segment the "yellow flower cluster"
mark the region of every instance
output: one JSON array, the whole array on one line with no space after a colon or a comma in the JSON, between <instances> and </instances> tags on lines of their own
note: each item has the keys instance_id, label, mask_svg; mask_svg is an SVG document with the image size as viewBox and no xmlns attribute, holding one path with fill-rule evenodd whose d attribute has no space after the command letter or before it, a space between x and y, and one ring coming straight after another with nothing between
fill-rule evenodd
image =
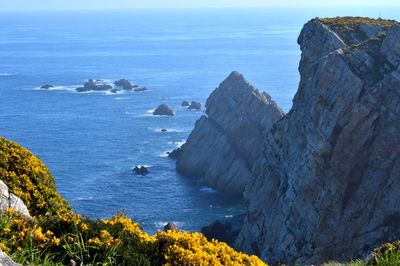
<instances>
[{"instance_id":1,"label":"yellow flower cluster","mask_svg":"<svg viewBox=\"0 0 400 266\"><path fill-rule=\"evenodd\" d=\"M201 233L190 233L173 230L166 232L159 232L152 236L143 231L138 223L120 213L107 220L90 220L72 212L66 202L56 191L54 180L45 166L40 160L25 149L14 143L0 137L0 176L14 194L20 197L26 204L34 218L30 219L23 216L11 209L7 209L4 213L0 213L0 249L10 254L29 254L25 250L37 250L40 257L50 255L55 263L60 263L70 258L83 265L200 265L266 265L256 257L237 252L226 244L216 241L208 241ZM24 261L24 265L34 263Z\"/></svg>"},{"instance_id":2,"label":"yellow flower cluster","mask_svg":"<svg viewBox=\"0 0 400 266\"><path fill-rule=\"evenodd\" d=\"M58 246L61 242L60 238L57 238L52 231L48 230L47 229L44 233L42 228L36 224L34 220L30 220L26 217L20 215L16 212L12 210L8 210L5 212L6 216L2 216L3 221L7 221L3 225L3 227L0 233L0 249L7 251L14 251L19 250L31 240L36 245L41 248L47 248L51 246Z\"/></svg>"},{"instance_id":3,"label":"yellow flower cluster","mask_svg":"<svg viewBox=\"0 0 400 266\"><path fill-rule=\"evenodd\" d=\"M191 233L174 230L170 230L167 232L163 232L159 231L155 236L160 243L163 243L163 254L165 261L165 265L226 265L265 265L262 261L255 256L251 256L235 251L225 243L214 240L209 242L201 233Z\"/></svg>"},{"instance_id":4,"label":"yellow flower cluster","mask_svg":"<svg viewBox=\"0 0 400 266\"><path fill-rule=\"evenodd\" d=\"M102 220L103 224L112 226L120 228L122 231L127 232L138 238L139 240L144 241L150 241L152 240L150 236L146 233L142 231L140 225L137 223L133 222L133 220L121 214L117 214L117 215L113 217L108 220Z\"/></svg>"},{"instance_id":5,"label":"yellow flower cluster","mask_svg":"<svg viewBox=\"0 0 400 266\"><path fill-rule=\"evenodd\" d=\"M100 236L99 237L95 237L88 240L88 243L92 245L103 247L110 247L121 244L121 240L117 239L116 239L112 236L111 236L109 232L105 230L101 230L100 232Z\"/></svg>"}]
</instances>

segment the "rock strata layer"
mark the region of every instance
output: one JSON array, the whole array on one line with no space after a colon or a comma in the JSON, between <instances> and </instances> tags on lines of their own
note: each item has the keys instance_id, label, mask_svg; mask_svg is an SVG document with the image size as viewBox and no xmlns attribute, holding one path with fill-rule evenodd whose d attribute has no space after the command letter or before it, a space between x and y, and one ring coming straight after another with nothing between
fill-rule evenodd
<instances>
[{"instance_id":1,"label":"rock strata layer","mask_svg":"<svg viewBox=\"0 0 400 266\"><path fill-rule=\"evenodd\" d=\"M235 244L245 251L256 253L273 265L278 263L295 264L317 264L330 260L345 261L367 255L370 250L385 242L400 239L400 66L400 27L398 23L391 21L349 18L313 19L305 25L298 39L302 53L299 68L301 79L291 111L281 120L277 122L267 134L262 154L253 169L253 179L244 193L248 208L244 225Z\"/></svg>"},{"instance_id":2,"label":"rock strata layer","mask_svg":"<svg viewBox=\"0 0 400 266\"><path fill-rule=\"evenodd\" d=\"M206 116L202 116L197 122L187 141L183 146L177 162L177 170L181 174L195 178L201 183L218 190L236 194L242 193L251 176L251 169L255 160L259 156L264 138L264 131L271 128L274 123L282 117L283 113L269 95L256 89L238 72L232 72L208 98L206 104Z\"/></svg>"}]
</instances>

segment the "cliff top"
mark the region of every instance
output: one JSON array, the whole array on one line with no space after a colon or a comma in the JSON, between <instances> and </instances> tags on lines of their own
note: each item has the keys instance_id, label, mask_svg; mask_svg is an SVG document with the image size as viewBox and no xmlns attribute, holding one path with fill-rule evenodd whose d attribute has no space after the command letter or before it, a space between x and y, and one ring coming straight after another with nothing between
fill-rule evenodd
<instances>
[{"instance_id":1,"label":"cliff top","mask_svg":"<svg viewBox=\"0 0 400 266\"><path fill-rule=\"evenodd\" d=\"M375 19L364 17L357 17L345 16L343 17L325 18L321 18L320 21L331 28L335 31L340 32L346 30L353 29L360 26L361 24L368 25L372 25L387 29L394 26L399 24L397 21L393 20L382 19L382 18Z\"/></svg>"},{"instance_id":2,"label":"cliff top","mask_svg":"<svg viewBox=\"0 0 400 266\"><path fill-rule=\"evenodd\" d=\"M338 35L347 45L356 44L367 40L397 25L400 25L397 21L393 20L382 19L382 18L375 19L364 17L356 17L344 16L346 17L323 18L318 20L328 27Z\"/></svg>"}]
</instances>

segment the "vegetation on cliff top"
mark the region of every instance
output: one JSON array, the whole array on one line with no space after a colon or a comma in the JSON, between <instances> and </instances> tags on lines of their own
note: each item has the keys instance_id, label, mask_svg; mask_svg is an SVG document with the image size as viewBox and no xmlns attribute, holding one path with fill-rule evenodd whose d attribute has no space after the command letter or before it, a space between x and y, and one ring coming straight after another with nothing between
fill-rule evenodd
<instances>
[{"instance_id":1,"label":"vegetation on cliff top","mask_svg":"<svg viewBox=\"0 0 400 266\"><path fill-rule=\"evenodd\" d=\"M191 233L174 230L163 232L159 231L155 235L151 236L141 230L140 225L121 213L107 220L91 220L74 213L64 199L57 193L54 180L45 165L34 155L17 144L0 137L0 179L4 181L13 193L20 197L26 204L30 212L35 217L31 219L23 216L11 209L7 209L5 213L0 213L0 248L12 256L14 260L25 265L67 265L72 259L79 265L266 265L256 257L237 252L226 244L215 240L209 241L200 233Z\"/></svg>"},{"instance_id":2,"label":"vegetation on cliff top","mask_svg":"<svg viewBox=\"0 0 400 266\"><path fill-rule=\"evenodd\" d=\"M10 191L21 199L27 207L33 216L46 214L50 215L64 212L70 209L68 204L57 191L54 179L47 168L40 159L35 156L28 150L13 142L0 137L0 179L9 187Z\"/></svg>"},{"instance_id":3,"label":"vegetation on cliff top","mask_svg":"<svg viewBox=\"0 0 400 266\"><path fill-rule=\"evenodd\" d=\"M360 25L364 24L371 25L375 25L383 28L386 29L393 27L393 26L398 24L398 22L394 20L389 20L380 18L376 19L368 18L364 17L360 17L342 16L344 17L325 18L321 18L320 21L331 28L335 31L341 32L341 31L354 29L359 27Z\"/></svg>"}]
</instances>

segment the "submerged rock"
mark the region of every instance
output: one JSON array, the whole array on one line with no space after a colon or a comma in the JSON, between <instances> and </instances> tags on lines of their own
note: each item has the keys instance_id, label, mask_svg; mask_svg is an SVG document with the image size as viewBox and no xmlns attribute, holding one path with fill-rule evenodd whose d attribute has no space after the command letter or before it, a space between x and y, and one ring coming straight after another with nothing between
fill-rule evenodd
<instances>
[{"instance_id":1,"label":"submerged rock","mask_svg":"<svg viewBox=\"0 0 400 266\"><path fill-rule=\"evenodd\" d=\"M149 173L148 169L144 166L136 166L133 168L133 172L137 175L143 175L143 176L148 174Z\"/></svg>"},{"instance_id":2,"label":"submerged rock","mask_svg":"<svg viewBox=\"0 0 400 266\"><path fill-rule=\"evenodd\" d=\"M400 93L400 26L397 22L362 18L336 18L332 19L313 19L305 25L298 39L302 53L299 70L301 79L291 111L268 131L261 155L253 169L253 179L246 188L245 197L248 209L244 225L236 242L237 247L260 256L271 264L305 265L318 264L331 260L346 261L360 257L366 257L369 251L385 242L400 239L400 181Z\"/></svg>"},{"instance_id":3,"label":"submerged rock","mask_svg":"<svg viewBox=\"0 0 400 266\"><path fill-rule=\"evenodd\" d=\"M271 128L273 124L283 116L282 112L268 94L260 92L246 81L240 73L232 72L208 98L206 104L206 116L202 116L197 122L186 143L182 146L182 150L177 161L177 171L182 174L196 179L202 184L225 192L241 194L251 177L251 169L255 160L259 156L264 138L264 131Z\"/></svg>"},{"instance_id":4,"label":"submerged rock","mask_svg":"<svg viewBox=\"0 0 400 266\"><path fill-rule=\"evenodd\" d=\"M54 86L53 85L45 84L47 85L43 85L39 88L43 89L47 89L54 88Z\"/></svg>"},{"instance_id":5,"label":"submerged rock","mask_svg":"<svg viewBox=\"0 0 400 266\"><path fill-rule=\"evenodd\" d=\"M147 87L138 87L133 90L136 92L142 92L148 90Z\"/></svg>"},{"instance_id":6,"label":"submerged rock","mask_svg":"<svg viewBox=\"0 0 400 266\"><path fill-rule=\"evenodd\" d=\"M188 108L189 109L195 110L197 111L201 110L201 103L194 101L193 100Z\"/></svg>"},{"instance_id":7,"label":"submerged rock","mask_svg":"<svg viewBox=\"0 0 400 266\"><path fill-rule=\"evenodd\" d=\"M104 83L101 81L94 81L91 79L89 79L84 85L83 87L79 87L75 89L79 92L94 91L100 91L111 90L112 88L112 86ZM102 83L97 83L100 82Z\"/></svg>"},{"instance_id":8,"label":"submerged rock","mask_svg":"<svg viewBox=\"0 0 400 266\"><path fill-rule=\"evenodd\" d=\"M120 92L120 90L118 89L113 89L109 92L116 93Z\"/></svg>"},{"instance_id":9,"label":"submerged rock","mask_svg":"<svg viewBox=\"0 0 400 266\"><path fill-rule=\"evenodd\" d=\"M175 113L169 106L165 104L162 104L156 108L153 113L153 115L166 116L174 116L175 114Z\"/></svg>"},{"instance_id":10,"label":"submerged rock","mask_svg":"<svg viewBox=\"0 0 400 266\"><path fill-rule=\"evenodd\" d=\"M188 101L183 101L181 104L182 107L189 107L190 105Z\"/></svg>"}]
</instances>

